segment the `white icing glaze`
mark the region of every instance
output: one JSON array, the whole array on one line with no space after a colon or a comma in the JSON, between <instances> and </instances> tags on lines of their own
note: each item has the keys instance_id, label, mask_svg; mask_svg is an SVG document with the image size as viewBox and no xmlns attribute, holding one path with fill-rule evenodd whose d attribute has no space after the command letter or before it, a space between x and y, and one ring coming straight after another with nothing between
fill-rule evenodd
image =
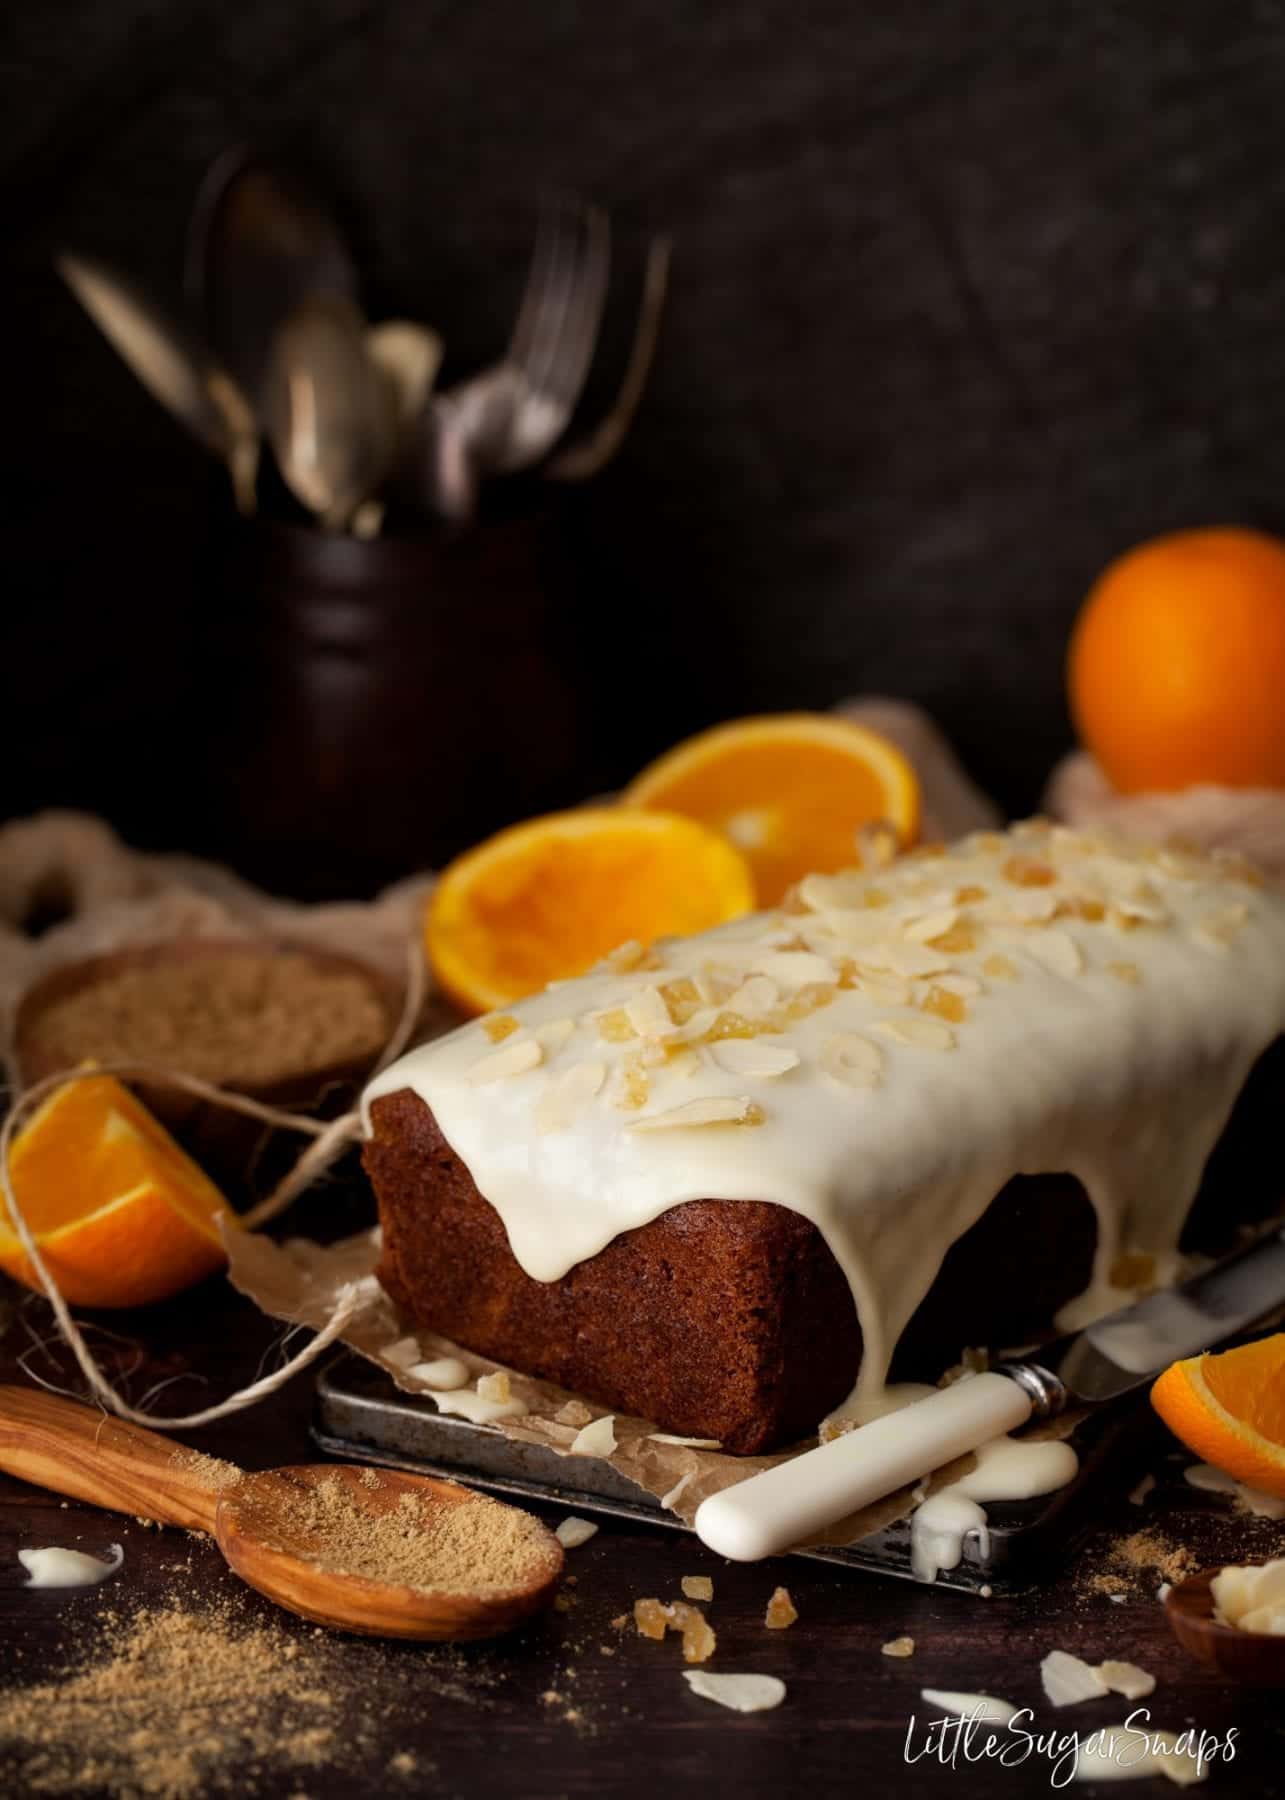
<instances>
[{"instance_id":1,"label":"white icing glaze","mask_svg":"<svg viewBox=\"0 0 1285 1800\"><path fill-rule=\"evenodd\" d=\"M598 971L517 1004L499 1041L478 1021L403 1057L369 1084L364 1105L406 1087L419 1095L505 1225L516 1260L531 1277L548 1282L674 1205L698 1198L770 1200L816 1223L850 1283L865 1341L856 1399L865 1407L879 1395L898 1336L935 1278L944 1256L1013 1175L1069 1172L1085 1185L1100 1233L1092 1285L1061 1321L1081 1323L1136 1296L1109 1279L1122 1251L1149 1252L1160 1279L1173 1274L1177 1239L1205 1163L1255 1058L1285 1027L1285 899L1219 860L1151 850L1036 824L966 840L946 855L913 856L873 873L807 878L794 911L767 912L641 955L635 947ZM766 1060L715 1054L718 1041L794 1052Z\"/></svg>"},{"instance_id":2,"label":"white icing glaze","mask_svg":"<svg viewBox=\"0 0 1285 1800\"><path fill-rule=\"evenodd\" d=\"M976 1533L983 1561L989 1556L988 1518L981 1502L1027 1499L1050 1493L1072 1481L1079 1466L1075 1451L1065 1442L1042 1440L1019 1440L1004 1436L978 1447L975 1468L922 1503L912 1517L912 1570L918 1579L931 1582L939 1572L956 1568L962 1559L964 1538Z\"/></svg>"},{"instance_id":3,"label":"white icing glaze","mask_svg":"<svg viewBox=\"0 0 1285 1800\"><path fill-rule=\"evenodd\" d=\"M18 1558L28 1573L27 1588L81 1587L98 1584L119 1570L124 1560L123 1546L114 1543L110 1549L111 1560L106 1562L96 1556L68 1548L52 1546L18 1551Z\"/></svg>"}]
</instances>

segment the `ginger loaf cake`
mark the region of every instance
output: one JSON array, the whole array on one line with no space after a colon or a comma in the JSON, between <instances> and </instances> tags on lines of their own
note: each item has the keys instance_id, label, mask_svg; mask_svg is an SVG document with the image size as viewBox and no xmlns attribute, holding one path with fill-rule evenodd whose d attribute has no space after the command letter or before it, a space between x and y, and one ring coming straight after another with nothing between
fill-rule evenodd
<instances>
[{"instance_id":1,"label":"ginger loaf cake","mask_svg":"<svg viewBox=\"0 0 1285 1800\"><path fill-rule=\"evenodd\" d=\"M999 1346L1083 1322L1178 1274L1184 1246L1219 1247L1282 1200L1278 1125L1285 1072L1285 899L1237 859L1144 847L1034 822L909 855L886 869L806 878L782 907L691 938L623 948L599 968L407 1054L367 1087L364 1161L380 1203L383 1285L413 1319L501 1362L738 1453L756 1452L877 1409L888 1371L934 1375L966 1345Z\"/></svg>"}]
</instances>

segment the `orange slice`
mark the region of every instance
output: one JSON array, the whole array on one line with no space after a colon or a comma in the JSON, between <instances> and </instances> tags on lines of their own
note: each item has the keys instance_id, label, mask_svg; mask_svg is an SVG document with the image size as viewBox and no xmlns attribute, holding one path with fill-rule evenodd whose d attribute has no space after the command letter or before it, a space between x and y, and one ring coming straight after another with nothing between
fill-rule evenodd
<instances>
[{"instance_id":1,"label":"orange slice","mask_svg":"<svg viewBox=\"0 0 1285 1800\"><path fill-rule=\"evenodd\" d=\"M753 871L759 905L777 905L792 884L810 872L831 872L860 862L858 835L861 827L883 819L893 826L903 848L913 842L919 826L920 796L915 772L901 751L881 736L855 723L828 716L800 713L749 718L714 727L678 745L640 773L621 796L628 806L669 809L724 832L745 854Z\"/></svg>"},{"instance_id":2,"label":"orange slice","mask_svg":"<svg viewBox=\"0 0 1285 1800\"><path fill-rule=\"evenodd\" d=\"M111 1076L88 1076L56 1090L13 1139L9 1163L11 1183L26 1220L63 1295L72 1305L113 1308L147 1304L173 1295L225 1264L226 1254L216 1221L227 1209L224 1197L139 1101ZM0 1268L30 1288L42 1286L11 1226L6 1207L0 1204Z\"/></svg>"},{"instance_id":3,"label":"orange slice","mask_svg":"<svg viewBox=\"0 0 1285 1800\"><path fill-rule=\"evenodd\" d=\"M1152 1405L1177 1437L1203 1459L1253 1487L1285 1498L1285 1333L1278 1333L1220 1354L1208 1353L1174 1363L1156 1380L1151 1392Z\"/></svg>"},{"instance_id":4,"label":"orange slice","mask_svg":"<svg viewBox=\"0 0 1285 1800\"><path fill-rule=\"evenodd\" d=\"M683 817L616 808L589 808L541 817L505 830L453 861L433 891L425 921L426 950L435 973L451 998L468 1013L490 1010L543 988L549 981L577 975L627 940L647 945L659 937L697 932L743 914L753 906L753 881L744 857L726 840Z\"/></svg>"}]
</instances>

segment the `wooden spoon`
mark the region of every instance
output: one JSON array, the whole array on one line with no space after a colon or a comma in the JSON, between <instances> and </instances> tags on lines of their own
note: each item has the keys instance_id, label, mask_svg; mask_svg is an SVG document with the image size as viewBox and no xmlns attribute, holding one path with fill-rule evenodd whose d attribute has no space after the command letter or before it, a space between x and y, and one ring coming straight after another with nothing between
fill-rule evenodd
<instances>
[{"instance_id":1,"label":"wooden spoon","mask_svg":"<svg viewBox=\"0 0 1285 1800\"><path fill-rule=\"evenodd\" d=\"M550 1602L563 1566L563 1551L555 1536L533 1519L533 1538L516 1583L500 1590L431 1590L339 1572L333 1565L334 1552L323 1536L299 1524L300 1500L322 1483L341 1482L345 1501L369 1515L372 1525L409 1494L444 1510L479 1501L480 1496L450 1481L346 1464L306 1465L245 1474L156 1434L58 1397L0 1384L0 1468L42 1487L138 1517L211 1533L236 1574L278 1604L314 1622L361 1634L444 1641L483 1638L507 1631ZM502 1514L518 1511L488 1500Z\"/></svg>"},{"instance_id":2,"label":"wooden spoon","mask_svg":"<svg viewBox=\"0 0 1285 1800\"><path fill-rule=\"evenodd\" d=\"M1210 1666L1235 1679L1259 1685L1285 1686L1285 1637L1245 1631L1216 1620L1211 1583L1220 1570L1212 1569L1197 1573L1171 1588L1165 1600L1166 1617L1175 1635L1184 1648Z\"/></svg>"}]
</instances>

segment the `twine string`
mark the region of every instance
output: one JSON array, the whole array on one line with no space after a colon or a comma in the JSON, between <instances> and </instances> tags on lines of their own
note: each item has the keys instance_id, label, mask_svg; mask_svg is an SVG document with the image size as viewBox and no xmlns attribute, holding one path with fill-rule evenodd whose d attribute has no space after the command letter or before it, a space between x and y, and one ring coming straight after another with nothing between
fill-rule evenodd
<instances>
[{"instance_id":1,"label":"twine string","mask_svg":"<svg viewBox=\"0 0 1285 1800\"><path fill-rule=\"evenodd\" d=\"M10 1151L19 1126L53 1093L76 1082L97 1077L123 1075L174 1088L216 1106L312 1139L271 1193L237 1221L238 1228L253 1230L275 1217L328 1169L348 1144L361 1136L361 1114L354 1109L327 1123L270 1105L197 1077L134 1060L124 1059L51 1075L32 1085L16 1098L0 1130L0 1188L12 1227L53 1311L55 1322L95 1398L119 1417L145 1427L161 1421L168 1429L189 1429L208 1424L252 1406L275 1391L324 1352L341 1335L365 1299L361 1283L349 1283L340 1289L331 1316L310 1341L279 1369L251 1383L210 1407L179 1417L159 1415L133 1406L107 1379L74 1318L19 1204L10 1175ZM412 945L403 1009L397 1025L372 1072L379 1073L401 1054L412 1034L424 999L425 981L423 962Z\"/></svg>"}]
</instances>

